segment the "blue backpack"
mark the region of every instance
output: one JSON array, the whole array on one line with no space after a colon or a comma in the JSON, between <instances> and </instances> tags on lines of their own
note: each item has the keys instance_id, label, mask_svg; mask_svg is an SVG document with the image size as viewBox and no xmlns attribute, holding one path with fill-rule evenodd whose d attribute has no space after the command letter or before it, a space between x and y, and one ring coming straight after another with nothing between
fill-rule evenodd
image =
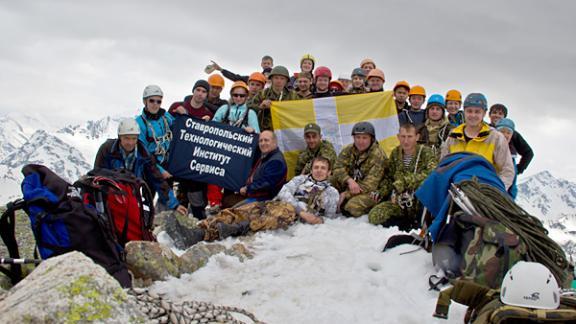
<instances>
[{"instance_id":1,"label":"blue backpack","mask_svg":"<svg viewBox=\"0 0 576 324\"><path fill-rule=\"evenodd\" d=\"M41 259L45 259L72 251L82 252L107 270L109 274L115 277L123 287L131 287L131 278L124 262L123 251L117 240L106 216L97 212L94 207L84 204L79 190L42 165L29 164L21 170L25 177L22 183L23 198L7 204L7 209L0 218L0 234L9 251L11 258L19 258L18 246L15 237L15 210L23 209L28 215ZM0 267L0 271L8 274L14 284L21 280L22 276L20 265L12 265L9 270Z\"/></svg>"}]
</instances>

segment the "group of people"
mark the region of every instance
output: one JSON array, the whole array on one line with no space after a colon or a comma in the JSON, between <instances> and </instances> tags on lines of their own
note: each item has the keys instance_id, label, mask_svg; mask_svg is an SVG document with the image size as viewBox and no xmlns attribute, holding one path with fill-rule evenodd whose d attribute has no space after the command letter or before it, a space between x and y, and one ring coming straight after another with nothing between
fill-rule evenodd
<instances>
[{"instance_id":1,"label":"group of people","mask_svg":"<svg viewBox=\"0 0 576 324\"><path fill-rule=\"evenodd\" d=\"M352 131L353 142L337 154L332 143L322 138L322 127L312 122L304 127L305 148L298 157L294 178L287 182L288 168L272 126L270 108L272 101L296 100L384 91L385 76L372 59L362 60L359 67L353 69L349 78L342 76L335 81L328 66L316 66L316 59L307 53L300 61L300 72L291 75L284 66L274 65L271 56L263 56L260 70L249 75L240 75L227 70L214 62L206 68L206 72L219 71L222 75L213 72L207 80L197 80L191 93L165 110L161 106L164 95L159 86L151 85L144 88L142 113L135 118L123 120L119 126L117 139L109 140L101 146L96 159L95 168L124 168L143 178L158 195L159 205L185 213L189 211L198 219L206 219L208 210L216 211L257 201L278 200L291 204L300 220L312 224L322 223L324 217L333 217L338 213L354 217L367 214L371 223L408 230L419 227L420 204L414 196L414 192L442 158L448 154L465 151L475 153L488 159L513 198L516 193L515 184L516 176L525 170L533 157L532 149L517 131L506 106L498 103L489 108L485 95L471 92L463 101L459 90L449 90L446 95L434 94L428 98L424 87L403 81L397 82L392 89L399 119L398 139L401 144L387 157L376 140L377 131L370 122L357 122ZM245 132L258 134L259 152L244 186L237 193L214 185L185 179L174 179L166 168L169 155L187 152L170 152L171 126L177 114L225 124L240 128ZM245 233L249 228L249 223L223 224L220 238ZM228 101L220 98L225 85L224 76L232 81ZM190 234L192 244L207 237L200 229ZM177 195L172 188L175 180L178 184ZM489 122L483 121L488 113ZM515 163L518 154L522 159ZM225 229L224 224L234 227Z\"/></svg>"}]
</instances>

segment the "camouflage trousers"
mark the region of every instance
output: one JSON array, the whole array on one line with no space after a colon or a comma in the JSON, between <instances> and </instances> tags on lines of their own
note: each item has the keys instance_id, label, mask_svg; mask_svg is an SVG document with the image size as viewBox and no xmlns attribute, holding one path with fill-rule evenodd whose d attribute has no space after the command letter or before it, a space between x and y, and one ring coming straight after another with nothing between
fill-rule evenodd
<instances>
[{"instance_id":1,"label":"camouflage trousers","mask_svg":"<svg viewBox=\"0 0 576 324\"><path fill-rule=\"evenodd\" d=\"M376 206L376 202L371 198L369 194L358 194L347 199L342 203L341 208L342 212L351 216L355 217L359 217L363 215L368 213L372 207Z\"/></svg>"},{"instance_id":2,"label":"camouflage trousers","mask_svg":"<svg viewBox=\"0 0 576 324\"><path fill-rule=\"evenodd\" d=\"M267 201L263 202L254 202L235 208L224 209L215 216L204 220L197 225L205 231L204 241L210 241L217 240L219 237L217 226L218 223L231 224L237 224L244 221L250 221L250 230L254 232L266 230L285 229L296 220L296 212L294 207L290 204L278 201Z\"/></svg>"},{"instance_id":3,"label":"camouflage trousers","mask_svg":"<svg viewBox=\"0 0 576 324\"><path fill-rule=\"evenodd\" d=\"M406 207L403 209L397 204L390 201L384 201L375 206L368 214L368 219L371 224L379 224L386 227L397 226L402 230L408 230L419 227L419 218L421 210L421 205L418 203L414 203L413 207Z\"/></svg>"}]
</instances>

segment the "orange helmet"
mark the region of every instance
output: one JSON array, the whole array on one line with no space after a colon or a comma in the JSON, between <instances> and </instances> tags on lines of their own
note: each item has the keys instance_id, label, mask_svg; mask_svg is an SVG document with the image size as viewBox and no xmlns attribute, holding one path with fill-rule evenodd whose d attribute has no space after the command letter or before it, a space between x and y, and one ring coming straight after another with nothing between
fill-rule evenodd
<instances>
[{"instance_id":1,"label":"orange helmet","mask_svg":"<svg viewBox=\"0 0 576 324\"><path fill-rule=\"evenodd\" d=\"M370 58L366 58L362 60L360 64L360 67L362 67L366 64L370 63L374 65L375 68L376 66L375 62L371 59Z\"/></svg>"},{"instance_id":2,"label":"orange helmet","mask_svg":"<svg viewBox=\"0 0 576 324\"><path fill-rule=\"evenodd\" d=\"M456 90L452 89L454 90L449 90L446 94L446 101L455 101L462 102L462 97L461 93L457 90Z\"/></svg>"},{"instance_id":3,"label":"orange helmet","mask_svg":"<svg viewBox=\"0 0 576 324\"><path fill-rule=\"evenodd\" d=\"M230 90L230 94L236 88L243 88L247 91L245 92L249 92L249 88L248 87L244 81L235 81L232 86Z\"/></svg>"},{"instance_id":4,"label":"orange helmet","mask_svg":"<svg viewBox=\"0 0 576 324\"><path fill-rule=\"evenodd\" d=\"M406 81L398 81L395 85L393 89L394 92L398 87L405 87L409 92L411 88L410 87L409 83Z\"/></svg>"},{"instance_id":5,"label":"orange helmet","mask_svg":"<svg viewBox=\"0 0 576 324\"><path fill-rule=\"evenodd\" d=\"M377 68L371 70L370 71L367 76L367 80L371 78L372 77L376 77L382 79L384 82L385 80L385 76L383 71Z\"/></svg>"},{"instance_id":6,"label":"orange helmet","mask_svg":"<svg viewBox=\"0 0 576 324\"><path fill-rule=\"evenodd\" d=\"M421 95L425 97L426 97L426 94L425 89L421 86L417 85L415 86L414 86L410 89L409 96L416 95Z\"/></svg>"},{"instance_id":7,"label":"orange helmet","mask_svg":"<svg viewBox=\"0 0 576 324\"><path fill-rule=\"evenodd\" d=\"M223 88L225 83L224 79L221 75L217 74L213 74L208 78L208 82L211 87L218 87Z\"/></svg>"},{"instance_id":8,"label":"orange helmet","mask_svg":"<svg viewBox=\"0 0 576 324\"><path fill-rule=\"evenodd\" d=\"M255 81L260 82L265 85L267 80L265 75L260 72L253 72L249 77L248 81Z\"/></svg>"},{"instance_id":9,"label":"orange helmet","mask_svg":"<svg viewBox=\"0 0 576 324\"><path fill-rule=\"evenodd\" d=\"M344 85L341 81L337 80L330 81L329 88L338 88L338 91L344 91Z\"/></svg>"}]
</instances>

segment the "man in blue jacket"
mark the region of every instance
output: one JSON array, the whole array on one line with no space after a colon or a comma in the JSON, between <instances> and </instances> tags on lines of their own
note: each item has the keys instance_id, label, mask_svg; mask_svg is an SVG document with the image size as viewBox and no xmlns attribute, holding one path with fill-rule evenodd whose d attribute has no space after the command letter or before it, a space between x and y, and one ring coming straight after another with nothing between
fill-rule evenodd
<instances>
[{"instance_id":1,"label":"man in blue jacket","mask_svg":"<svg viewBox=\"0 0 576 324\"><path fill-rule=\"evenodd\" d=\"M171 209L176 209L179 213L187 214L187 210L184 206L180 205L168 183L163 178L157 166L156 161L153 155L149 154L143 143L138 140L140 129L135 119L125 119L120 122L118 129L118 139L110 139L101 145L97 154L94 165L94 169L126 169L131 171L135 176L143 179L146 183L151 184L153 190L158 193L160 202L166 205Z\"/></svg>"}]
</instances>

